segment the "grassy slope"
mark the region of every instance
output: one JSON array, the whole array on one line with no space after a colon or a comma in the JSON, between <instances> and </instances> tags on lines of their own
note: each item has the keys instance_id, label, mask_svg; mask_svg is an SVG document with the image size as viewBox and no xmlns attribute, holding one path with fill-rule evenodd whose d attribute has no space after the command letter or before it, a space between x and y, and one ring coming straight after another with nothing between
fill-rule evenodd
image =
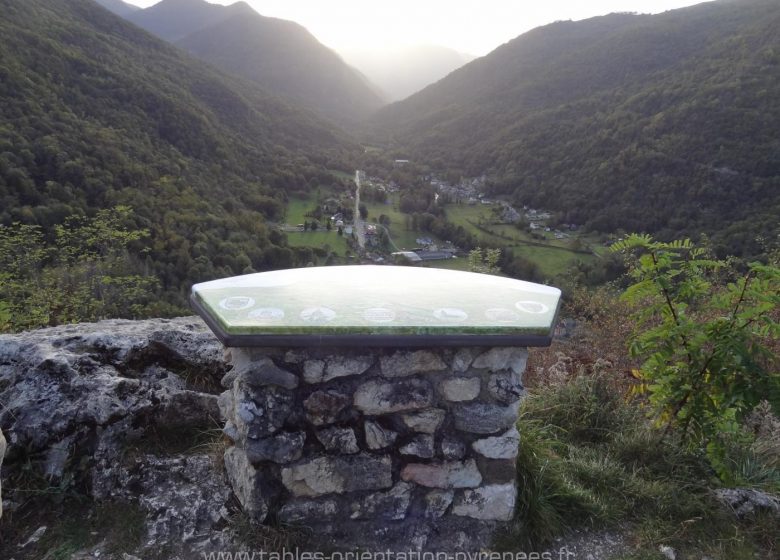
<instances>
[{"instance_id":1,"label":"grassy slope","mask_svg":"<svg viewBox=\"0 0 780 560\"><path fill-rule=\"evenodd\" d=\"M641 400L627 398L632 378L626 373L637 364L627 357L626 340L629 330L626 307L605 290L575 293L564 313L579 318L581 325L570 340L556 340L550 349L533 349L524 380L529 395L523 403L518 428L522 436L517 465L520 508L514 529L500 545L508 550L540 550L571 530L603 529L622 534L626 549L616 557L621 560L663 560L659 546L674 548L678 559L745 560L777 558L780 553L780 524L764 512L741 520L716 500L713 491L721 485L702 451L685 449L676 439L674 432L665 435L648 420ZM755 487L776 493L780 492L780 421L774 418L774 431L757 439L748 434L733 444L728 455L742 486ZM771 416L763 415L763 425L773 426Z\"/></svg>"}]
</instances>

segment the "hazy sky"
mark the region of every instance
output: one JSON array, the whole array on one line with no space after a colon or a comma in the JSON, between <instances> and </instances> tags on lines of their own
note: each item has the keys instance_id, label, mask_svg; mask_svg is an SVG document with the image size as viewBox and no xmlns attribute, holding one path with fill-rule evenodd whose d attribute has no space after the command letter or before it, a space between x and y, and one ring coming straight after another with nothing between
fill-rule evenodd
<instances>
[{"instance_id":1,"label":"hazy sky","mask_svg":"<svg viewBox=\"0 0 780 560\"><path fill-rule=\"evenodd\" d=\"M615 12L657 13L667 10L700 3L702 0L545 0L530 2L521 0L247 0L260 14L292 20L302 24L324 44L337 50L345 50L363 48L374 49L424 43L441 45L478 56L486 54L501 44L532 28L558 20L575 20ZM125 0L138 6L149 7L160 0ZM208 0L214 3L231 4L236 0Z\"/></svg>"}]
</instances>

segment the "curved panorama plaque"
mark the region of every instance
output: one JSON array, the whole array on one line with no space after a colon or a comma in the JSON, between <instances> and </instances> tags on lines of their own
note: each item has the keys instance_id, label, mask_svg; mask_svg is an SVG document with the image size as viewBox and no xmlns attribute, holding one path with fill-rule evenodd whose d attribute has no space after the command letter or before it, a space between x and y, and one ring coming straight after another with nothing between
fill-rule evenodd
<instances>
[{"instance_id":1,"label":"curved panorama plaque","mask_svg":"<svg viewBox=\"0 0 780 560\"><path fill-rule=\"evenodd\" d=\"M561 292L557 288L491 275L436 269L388 266L339 266L282 270L234 277L193 285L191 299L192 305L226 346L299 346L322 345L423 346L439 345L452 346L492 345L517 346L540 346L549 344L558 309Z\"/></svg>"}]
</instances>

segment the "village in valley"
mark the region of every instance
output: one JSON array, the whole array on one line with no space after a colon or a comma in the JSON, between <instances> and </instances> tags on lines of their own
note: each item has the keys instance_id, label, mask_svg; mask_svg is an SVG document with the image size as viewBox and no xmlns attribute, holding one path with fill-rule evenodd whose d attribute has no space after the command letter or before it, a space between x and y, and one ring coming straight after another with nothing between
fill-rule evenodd
<instances>
[{"instance_id":1,"label":"village in valley","mask_svg":"<svg viewBox=\"0 0 780 560\"><path fill-rule=\"evenodd\" d=\"M358 170L349 180L345 173L343 184L329 188L321 187L304 199L291 199L288 205L286 222L278 227L286 234L290 247L309 247L312 252L312 264L375 263L400 264L469 270L468 254L476 249L498 248L518 254L538 266L538 279L551 279L566 272L571 266L585 266L599 259L604 250L604 243L591 236L584 236L578 224L558 223L554 214L543 209L517 205L486 194L488 177L463 178L456 182L434 175L425 175L421 180L423 187L405 185L394 178ZM408 160L395 160L394 168L407 166Z\"/></svg>"}]
</instances>

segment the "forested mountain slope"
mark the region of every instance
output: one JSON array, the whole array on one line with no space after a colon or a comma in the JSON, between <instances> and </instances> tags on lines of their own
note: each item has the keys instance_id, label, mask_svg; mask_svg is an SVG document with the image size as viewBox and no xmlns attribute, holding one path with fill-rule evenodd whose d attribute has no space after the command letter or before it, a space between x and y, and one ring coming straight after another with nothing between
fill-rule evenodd
<instances>
[{"instance_id":1,"label":"forested mountain slope","mask_svg":"<svg viewBox=\"0 0 780 560\"><path fill-rule=\"evenodd\" d=\"M384 103L375 89L362 74L345 63L335 52L323 45L301 25L290 21L262 16L242 1L228 6L213 5L201 0L164 0L156 5L131 15L128 19L222 70L253 80L269 91L307 106L330 118L340 122L353 122L365 117Z\"/></svg>"},{"instance_id":2,"label":"forested mountain slope","mask_svg":"<svg viewBox=\"0 0 780 560\"><path fill-rule=\"evenodd\" d=\"M710 232L723 252L749 253L756 250L755 235L773 236L780 213L780 39L780 5L774 0L717 1L657 15L616 14L579 22L560 22L526 33L404 101L381 110L372 123L374 140L391 141L409 150L409 156L442 169L456 169L470 176L486 172L495 178L494 191L512 194L521 202L563 212L565 220L601 230L647 230L665 237Z\"/></svg>"},{"instance_id":3,"label":"forested mountain slope","mask_svg":"<svg viewBox=\"0 0 780 560\"><path fill-rule=\"evenodd\" d=\"M255 87L217 72L87 0L7 0L0 14L0 167L0 224L17 221L42 225L48 232L68 215L88 213L121 204L133 206L139 226L151 229L150 251L146 256L146 269L158 275L169 292L181 302L190 282L240 273L251 266L257 270L306 264L312 256L286 247L283 237L266 226L267 220L281 217L287 193L337 181L327 169L353 170L352 157L360 150L339 132L306 111L283 102Z\"/></svg>"}]
</instances>

